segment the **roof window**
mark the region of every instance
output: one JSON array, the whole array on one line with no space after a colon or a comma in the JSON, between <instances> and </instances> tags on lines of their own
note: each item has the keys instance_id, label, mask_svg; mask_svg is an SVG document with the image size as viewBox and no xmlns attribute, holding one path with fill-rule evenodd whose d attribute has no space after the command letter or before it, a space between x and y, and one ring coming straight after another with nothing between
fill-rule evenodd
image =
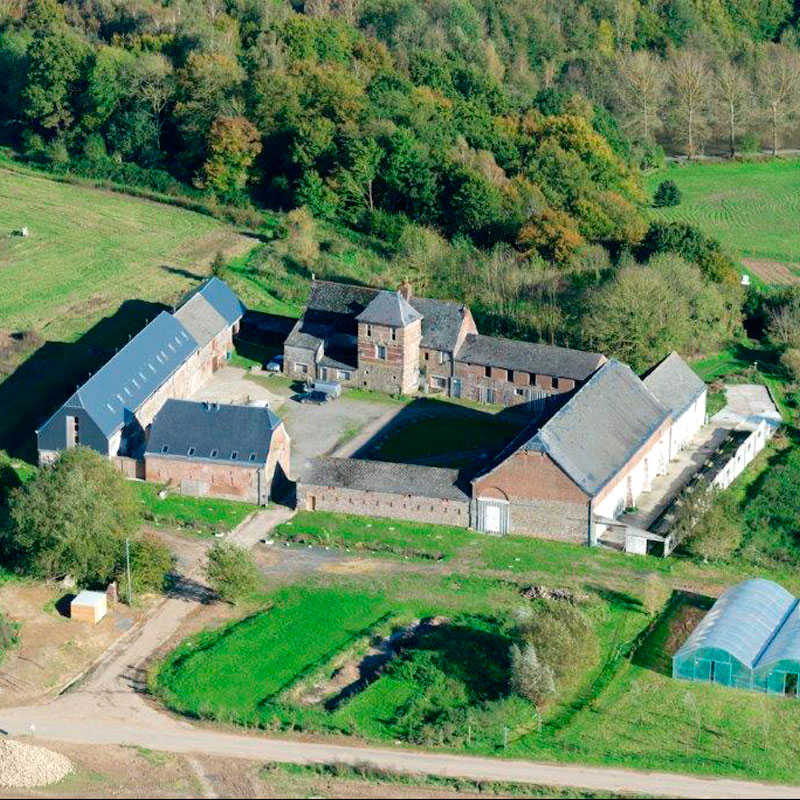
<instances>
[{"instance_id":1,"label":"roof window","mask_svg":"<svg viewBox=\"0 0 800 800\"><path fill-rule=\"evenodd\" d=\"M167 453L169 448L168 444L164 444L161 449L162 454L163 453Z\"/></svg>"},{"instance_id":2,"label":"roof window","mask_svg":"<svg viewBox=\"0 0 800 800\"><path fill-rule=\"evenodd\" d=\"M214 459L217 455L218 451L217 449L212 449L210 453L210 457Z\"/></svg>"},{"instance_id":3,"label":"roof window","mask_svg":"<svg viewBox=\"0 0 800 800\"><path fill-rule=\"evenodd\" d=\"M232 451L231 456L231 460L237 460L238 458L238 451Z\"/></svg>"},{"instance_id":4,"label":"roof window","mask_svg":"<svg viewBox=\"0 0 800 800\"><path fill-rule=\"evenodd\" d=\"M191 446L188 448L187 455L189 456L193 456L195 452L195 447Z\"/></svg>"},{"instance_id":5,"label":"roof window","mask_svg":"<svg viewBox=\"0 0 800 800\"><path fill-rule=\"evenodd\" d=\"M255 452L251 452L249 456L249 461L255 461L256 457L256 453Z\"/></svg>"}]
</instances>

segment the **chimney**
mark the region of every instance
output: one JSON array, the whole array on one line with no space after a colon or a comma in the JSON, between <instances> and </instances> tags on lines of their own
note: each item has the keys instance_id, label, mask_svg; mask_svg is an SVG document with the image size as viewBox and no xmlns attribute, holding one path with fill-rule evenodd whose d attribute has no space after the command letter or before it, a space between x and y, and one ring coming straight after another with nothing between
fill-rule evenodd
<instances>
[{"instance_id":1,"label":"chimney","mask_svg":"<svg viewBox=\"0 0 800 800\"><path fill-rule=\"evenodd\" d=\"M412 284L406 279L400 288L399 293L406 301L410 301L413 294Z\"/></svg>"}]
</instances>

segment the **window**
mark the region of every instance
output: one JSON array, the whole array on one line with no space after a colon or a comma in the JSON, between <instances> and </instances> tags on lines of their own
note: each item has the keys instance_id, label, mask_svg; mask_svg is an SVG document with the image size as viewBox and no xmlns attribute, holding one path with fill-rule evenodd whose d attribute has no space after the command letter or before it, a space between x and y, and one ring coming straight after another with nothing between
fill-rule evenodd
<instances>
[{"instance_id":1,"label":"window","mask_svg":"<svg viewBox=\"0 0 800 800\"><path fill-rule=\"evenodd\" d=\"M231 460L237 460L238 458L238 451L232 451L231 456Z\"/></svg>"},{"instance_id":2,"label":"window","mask_svg":"<svg viewBox=\"0 0 800 800\"><path fill-rule=\"evenodd\" d=\"M352 378L352 372L349 371L339 370L338 375L339 380L346 381L350 381Z\"/></svg>"},{"instance_id":3,"label":"window","mask_svg":"<svg viewBox=\"0 0 800 800\"><path fill-rule=\"evenodd\" d=\"M509 381L510 382L514 382L516 376L514 370L508 370L507 376Z\"/></svg>"},{"instance_id":4,"label":"window","mask_svg":"<svg viewBox=\"0 0 800 800\"><path fill-rule=\"evenodd\" d=\"M514 391L514 395L517 397L525 397L526 395L526 390L521 388L515 388Z\"/></svg>"},{"instance_id":5,"label":"window","mask_svg":"<svg viewBox=\"0 0 800 800\"><path fill-rule=\"evenodd\" d=\"M427 361L428 361L430 357L430 353L427 351L425 351L424 354L424 360Z\"/></svg>"},{"instance_id":6,"label":"window","mask_svg":"<svg viewBox=\"0 0 800 800\"><path fill-rule=\"evenodd\" d=\"M390 330L390 337L392 341L396 341L397 337L397 332L396 328L392 327Z\"/></svg>"},{"instance_id":7,"label":"window","mask_svg":"<svg viewBox=\"0 0 800 800\"><path fill-rule=\"evenodd\" d=\"M432 376L431 380L431 384L434 388L441 389L446 389L447 381L445 377L437 376Z\"/></svg>"},{"instance_id":8,"label":"window","mask_svg":"<svg viewBox=\"0 0 800 800\"><path fill-rule=\"evenodd\" d=\"M386 360L387 356L387 349L385 345L379 344L375 346L375 354L376 358L382 360Z\"/></svg>"},{"instance_id":9,"label":"window","mask_svg":"<svg viewBox=\"0 0 800 800\"><path fill-rule=\"evenodd\" d=\"M551 386L553 389L557 389L559 385L559 379L556 377L552 377L551 380Z\"/></svg>"},{"instance_id":10,"label":"window","mask_svg":"<svg viewBox=\"0 0 800 800\"><path fill-rule=\"evenodd\" d=\"M169 449L169 446L166 444L164 444L161 449L162 454L163 453L167 453Z\"/></svg>"},{"instance_id":11,"label":"window","mask_svg":"<svg viewBox=\"0 0 800 800\"><path fill-rule=\"evenodd\" d=\"M372 333L372 326L368 323L366 326L366 336L371 339Z\"/></svg>"},{"instance_id":12,"label":"window","mask_svg":"<svg viewBox=\"0 0 800 800\"><path fill-rule=\"evenodd\" d=\"M193 447L189 447L187 453L188 456L193 456L195 452L195 447L191 446Z\"/></svg>"},{"instance_id":13,"label":"window","mask_svg":"<svg viewBox=\"0 0 800 800\"><path fill-rule=\"evenodd\" d=\"M438 358L439 364L443 364L445 361L445 355L444 351L439 351L438 354Z\"/></svg>"},{"instance_id":14,"label":"window","mask_svg":"<svg viewBox=\"0 0 800 800\"><path fill-rule=\"evenodd\" d=\"M492 376L492 370L491 366L485 366L484 369L484 377L491 378Z\"/></svg>"},{"instance_id":15,"label":"window","mask_svg":"<svg viewBox=\"0 0 800 800\"><path fill-rule=\"evenodd\" d=\"M307 364L301 363L295 363L295 367L298 372L303 375L308 374L309 368Z\"/></svg>"},{"instance_id":16,"label":"window","mask_svg":"<svg viewBox=\"0 0 800 800\"><path fill-rule=\"evenodd\" d=\"M214 459L217 455L218 451L217 449L212 449L210 453L210 457Z\"/></svg>"}]
</instances>

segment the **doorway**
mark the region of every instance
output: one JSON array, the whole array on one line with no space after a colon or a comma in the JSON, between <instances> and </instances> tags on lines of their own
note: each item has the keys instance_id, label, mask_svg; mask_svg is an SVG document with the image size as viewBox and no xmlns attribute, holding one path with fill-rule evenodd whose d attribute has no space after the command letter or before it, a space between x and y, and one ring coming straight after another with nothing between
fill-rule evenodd
<instances>
[{"instance_id":1,"label":"doorway","mask_svg":"<svg viewBox=\"0 0 800 800\"><path fill-rule=\"evenodd\" d=\"M785 675L784 688L784 695L786 696L797 697L798 693L798 673L788 673Z\"/></svg>"}]
</instances>

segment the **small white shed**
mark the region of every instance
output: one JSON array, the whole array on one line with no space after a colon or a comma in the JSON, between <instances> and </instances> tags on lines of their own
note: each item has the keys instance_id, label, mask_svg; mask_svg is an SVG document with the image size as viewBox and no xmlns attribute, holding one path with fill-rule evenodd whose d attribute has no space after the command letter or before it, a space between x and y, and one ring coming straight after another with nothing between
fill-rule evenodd
<instances>
[{"instance_id":1,"label":"small white shed","mask_svg":"<svg viewBox=\"0 0 800 800\"><path fill-rule=\"evenodd\" d=\"M96 624L102 620L107 613L107 598L105 592L83 590L71 601L70 608L70 617L74 620Z\"/></svg>"}]
</instances>

